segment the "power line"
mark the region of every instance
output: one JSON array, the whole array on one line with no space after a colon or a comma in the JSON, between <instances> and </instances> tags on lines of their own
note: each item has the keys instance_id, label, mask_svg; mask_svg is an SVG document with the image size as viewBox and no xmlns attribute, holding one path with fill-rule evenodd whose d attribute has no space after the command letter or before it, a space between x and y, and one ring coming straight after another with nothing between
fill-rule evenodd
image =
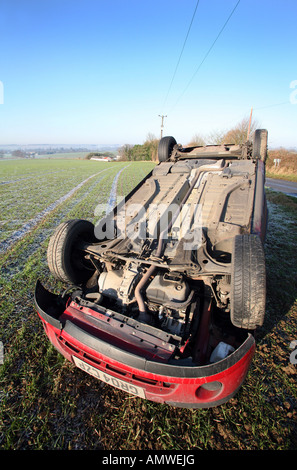
<instances>
[{"instance_id":1,"label":"power line","mask_svg":"<svg viewBox=\"0 0 297 470\"><path fill-rule=\"evenodd\" d=\"M194 73L184 90L179 97L177 101L171 110L175 107L181 98L185 93L189 87L195 77L208 56L227 25L229 21L233 15L238 6L240 2L240 0L238 0L235 6L228 17L223 26L216 37L212 44L203 58L198 67Z\"/></svg>"},{"instance_id":2,"label":"power line","mask_svg":"<svg viewBox=\"0 0 297 470\"><path fill-rule=\"evenodd\" d=\"M174 80L181 60L189 34L194 20L199 3L200 0L198 0L195 7L194 11L185 39L175 68L170 85L169 86L166 97L164 101L163 107L163 109L166 103Z\"/></svg>"}]
</instances>

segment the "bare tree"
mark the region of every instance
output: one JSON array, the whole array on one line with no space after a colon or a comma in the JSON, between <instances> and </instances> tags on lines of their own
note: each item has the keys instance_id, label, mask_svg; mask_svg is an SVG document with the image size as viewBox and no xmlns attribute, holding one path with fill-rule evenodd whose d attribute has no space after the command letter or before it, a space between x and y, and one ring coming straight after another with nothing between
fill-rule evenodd
<instances>
[{"instance_id":1,"label":"bare tree","mask_svg":"<svg viewBox=\"0 0 297 470\"><path fill-rule=\"evenodd\" d=\"M130 161L132 157L132 152L133 146L134 145L126 144L119 148L120 161Z\"/></svg>"},{"instance_id":2,"label":"bare tree","mask_svg":"<svg viewBox=\"0 0 297 470\"><path fill-rule=\"evenodd\" d=\"M234 144L239 145L245 143L247 140L248 131L249 123L249 118L243 118L240 122L226 133L223 137L223 142L227 144ZM250 136L253 134L256 129L260 127L257 121L252 119L251 123L250 132Z\"/></svg>"},{"instance_id":3,"label":"bare tree","mask_svg":"<svg viewBox=\"0 0 297 470\"><path fill-rule=\"evenodd\" d=\"M143 145L149 148L149 153L153 162L158 160L158 150L159 140L154 134L150 133L148 133L146 137L146 140Z\"/></svg>"},{"instance_id":4,"label":"bare tree","mask_svg":"<svg viewBox=\"0 0 297 470\"><path fill-rule=\"evenodd\" d=\"M152 142L158 140L156 136L153 133L149 132L146 137L146 142Z\"/></svg>"},{"instance_id":5,"label":"bare tree","mask_svg":"<svg viewBox=\"0 0 297 470\"><path fill-rule=\"evenodd\" d=\"M195 134L192 138L191 142L187 145L190 146L203 146L205 145L205 141L204 137L199 134Z\"/></svg>"},{"instance_id":6,"label":"bare tree","mask_svg":"<svg viewBox=\"0 0 297 470\"><path fill-rule=\"evenodd\" d=\"M224 138L226 131L220 130L215 130L211 132L208 134L207 139L208 144L215 145L222 145L220 144L224 143Z\"/></svg>"}]
</instances>

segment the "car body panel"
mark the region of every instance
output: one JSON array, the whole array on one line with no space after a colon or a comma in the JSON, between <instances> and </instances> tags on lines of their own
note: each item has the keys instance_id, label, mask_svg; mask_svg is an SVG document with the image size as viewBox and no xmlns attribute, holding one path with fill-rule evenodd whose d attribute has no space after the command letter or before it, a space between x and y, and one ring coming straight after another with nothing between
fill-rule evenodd
<instances>
[{"instance_id":1,"label":"car body panel","mask_svg":"<svg viewBox=\"0 0 297 470\"><path fill-rule=\"evenodd\" d=\"M35 304L46 333L51 342L64 357L78 366L76 359L82 362L86 366L79 368L112 386L131 394L157 402L179 407L201 408L217 406L229 400L239 389L247 374L255 349L255 341L252 334L248 334L245 340L235 352L218 362L202 366L190 366L185 363L180 365L161 362L156 362L153 357L140 356L127 342L126 348L113 338L113 343L102 332L102 328L91 327L81 317L82 313L93 318L89 308L78 306L75 302L71 302L60 317L59 322L55 317L57 311L46 312L50 306L43 301L49 294L39 282L36 287L35 298ZM56 304L60 299L56 295ZM55 305L52 297L51 306Z\"/></svg>"}]
</instances>

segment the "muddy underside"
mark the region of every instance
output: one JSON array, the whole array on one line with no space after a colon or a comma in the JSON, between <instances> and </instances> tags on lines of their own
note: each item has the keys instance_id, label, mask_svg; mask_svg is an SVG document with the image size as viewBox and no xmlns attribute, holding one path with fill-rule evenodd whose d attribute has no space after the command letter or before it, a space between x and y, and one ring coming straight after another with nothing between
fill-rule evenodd
<instances>
[{"instance_id":1,"label":"muddy underside","mask_svg":"<svg viewBox=\"0 0 297 470\"><path fill-rule=\"evenodd\" d=\"M255 185L255 165L251 160L201 159L192 158L173 162L165 162L158 165L149 176L132 195L99 223L95 229L96 236L101 242L84 247L91 272L96 266L96 271L86 284L84 299L91 301L117 315L138 322L138 327L133 326L131 332L139 341L139 331L150 336L141 339L149 351L151 346L160 350L160 359L190 357L196 363L207 362L214 347L222 340L236 348L247 336L230 324L230 280L232 249L232 242L235 236L250 231ZM201 355L201 344L208 350ZM159 341L166 345L162 352ZM206 319L204 313L210 311Z\"/></svg>"}]
</instances>

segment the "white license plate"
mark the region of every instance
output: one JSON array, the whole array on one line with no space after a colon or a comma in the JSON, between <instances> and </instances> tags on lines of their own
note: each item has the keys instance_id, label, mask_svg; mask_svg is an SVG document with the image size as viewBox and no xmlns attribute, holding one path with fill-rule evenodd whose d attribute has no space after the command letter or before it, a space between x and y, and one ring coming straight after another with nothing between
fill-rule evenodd
<instances>
[{"instance_id":1,"label":"white license plate","mask_svg":"<svg viewBox=\"0 0 297 470\"><path fill-rule=\"evenodd\" d=\"M74 356L73 357L74 362L77 367L98 379L114 387L122 390L126 392L140 397L145 399L144 389L114 377L99 370Z\"/></svg>"}]
</instances>

